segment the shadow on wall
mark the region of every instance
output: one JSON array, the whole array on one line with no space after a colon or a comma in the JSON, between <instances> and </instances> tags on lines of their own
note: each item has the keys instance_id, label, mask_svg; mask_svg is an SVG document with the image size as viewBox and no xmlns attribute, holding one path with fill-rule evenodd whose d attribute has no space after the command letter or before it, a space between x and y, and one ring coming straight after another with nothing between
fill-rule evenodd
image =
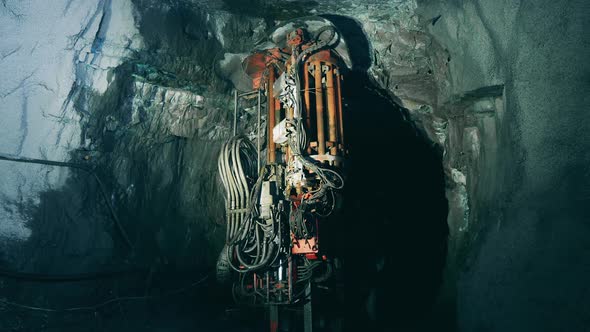
<instances>
[{"instance_id":1,"label":"shadow on wall","mask_svg":"<svg viewBox=\"0 0 590 332\"><path fill-rule=\"evenodd\" d=\"M371 51L371 47L365 33L359 23L354 19L346 16L338 15L327 14L319 16L332 22L344 39L349 47L350 57L354 71L365 72L370 68L372 62Z\"/></svg>"},{"instance_id":2,"label":"shadow on wall","mask_svg":"<svg viewBox=\"0 0 590 332\"><path fill-rule=\"evenodd\" d=\"M441 284L447 251L448 228L447 223L448 206L445 194L445 183L441 150L420 133L407 118L403 109L395 103L387 91L379 89L366 73L371 64L370 47L360 26L352 19L340 16L326 15L340 30L350 45L355 67L345 78L343 88L345 107L346 138L350 153L342 212L327 224L322 241L333 250L334 256L342 258L344 273L344 290L342 308L332 309L344 313L344 326L351 331L384 331L397 330L412 331L428 329L425 325L434 324L431 312Z\"/></svg>"}]
</instances>

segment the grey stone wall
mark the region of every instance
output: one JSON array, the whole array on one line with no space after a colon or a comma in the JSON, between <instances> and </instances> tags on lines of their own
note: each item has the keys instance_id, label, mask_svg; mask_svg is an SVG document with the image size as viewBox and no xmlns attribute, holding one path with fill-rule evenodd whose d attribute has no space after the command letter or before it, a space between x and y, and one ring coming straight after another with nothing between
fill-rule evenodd
<instances>
[{"instance_id":1,"label":"grey stone wall","mask_svg":"<svg viewBox=\"0 0 590 332\"><path fill-rule=\"evenodd\" d=\"M0 261L2 268L37 273L75 273L115 269L136 264L156 270L211 266L223 241L223 201L215 174L217 152L222 141L229 136L232 107L231 85L220 76L216 64L228 54L245 54L275 26L290 18L322 14L340 15L357 21L370 45L362 66L375 83L406 109L403 114L443 153L449 209L449 252L439 308L459 308L440 314L457 317L461 330L562 330L564 321L572 331L588 326L588 288L583 281L588 278L588 215L586 207L589 186L587 112L588 43L582 38L588 8L581 1L491 2L387 0L357 1L177 1L14 1L0 2L0 153L50 160L75 162L95 167L136 251L128 251L115 227L96 181L85 172L65 168L0 161ZM99 284L68 289L72 296L55 302L63 288L33 288L3 280L0 290L12 299L38 305L75 303L88 292L98 299L108 295ZM8 312L6 327L18 327L27 321ZM253 116L241 113L241 130L248 128Z\"/></svg>"}]
</instances>

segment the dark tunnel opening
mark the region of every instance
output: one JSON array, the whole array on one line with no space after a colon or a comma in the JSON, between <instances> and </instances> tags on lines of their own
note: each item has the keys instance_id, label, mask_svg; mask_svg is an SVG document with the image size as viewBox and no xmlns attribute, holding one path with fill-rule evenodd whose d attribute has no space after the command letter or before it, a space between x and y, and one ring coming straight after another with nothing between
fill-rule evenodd
<instances>
[{"instance_id":1,"label":"dark tunnel opening","mask_svg":"<svg viewBox=\"0 0 590 332\"><path fill-rule=\"evenodd\" d=\"M334 249L342 256L344 289L344 325L353 330L385 331L412 328L421 318L426 320L440 288L447 250L447 201L445 195L445 182L442 161L442 151L422 135L407 118L403 109L396 104L386 92L375 86L365 73L352 72L348 77L343 92L347 106L347 138L350 145L350 165L347 171L347 184L344 190L344 202L340 217L331 221L329 228L325 233Z\"/></svg>"},{"instance_id":2,"label":"dark tunnel opening","mask_svg":"<svg viewBox=\"0 0 590 332\"><path fill-rule=\"evenodd\" d=\"M445 192L445 178L442 159L443 151L414 126L406 110L399 106L394 96L371 80L368 73L371 63L371 46L360 24L352 18L340 15L321 15L333 23L348 42L353 70L347 74L343 86L345 108L346 138L350 150L341 212L326 225L323 240L342 261L342 291L339 297L342 302L341 313L345 330L356 331L428 330L433 323L432 310L441 286L447 252L448 226L447 222L448 204ZM332 309L334 303L326 302L319 305ZM419 320L428 321L421 328L417 327ZM447 322L454 318L444 317ZM446 328L438 324L437 329Z\"/></svg>"}]
</instances>

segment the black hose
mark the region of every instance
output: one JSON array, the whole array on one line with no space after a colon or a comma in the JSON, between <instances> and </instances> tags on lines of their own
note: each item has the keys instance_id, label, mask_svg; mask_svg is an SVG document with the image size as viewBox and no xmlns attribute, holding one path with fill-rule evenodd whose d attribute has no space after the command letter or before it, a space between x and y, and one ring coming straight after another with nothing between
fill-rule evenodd
<instances>
[{"instance_id":1,"label":"black hose","mask_svg":"<svg viewBox=\"0 0 590 332\"><path fill-rule=\"evenodd\" d=\"M42 164L55 166L76 168L84 170L88 172L93 172L92 168L87 165L68 162L63 162L47 160L37 159L6 154L0 153L0 160L4 160L18 162L38 164Z\"/></svg>"},{"instance_id":2,"label":"black hose","mask_svg":"<svg viewBox=\"0 0 590 332\"><path fill-rule=\"evenodd\" d=\"M110 202L104 185L93 168L88 165L80 164L76 163L55 161L16 156L13 155L0 153L0 160L26 163L39 164L79 169L92 174L98 185L104 200L115 223L117 230L123 239L127 247L132 251L134 250L133 246L126 231L123 226Z\"/></svg>"},{"instance_id":3,"label":"black hose","mask_svg":"<svg viewBox=\"0 0 590 332\"><path fill-rule=\"evenodd\" d=\"M4 299L0 299L0 304L33 311L49 312L54 313L77 312L95 311L112 303L119 303L125 301L129 301L146 300L162 298L169 296L181 294L187 292L193 288L202 284L208 279L208 275L205 275L204 277L196 281L185 287L169 291L159 295L136 296L118 297L114 298L95 305L78 307L60 309L54 308L50 308L36 307L8 301Z\"/></svg>"},{"instance_id":4,"label":"black hose","mask_svg":"<svg viewBox=\"0 0 590 332\"><path fill-rule=\"evenodd\" d=\"M106 279L129 275L147 274L148 269L134 269L136 270L120 271L85 273L78 274L58 275L40 274L10 271L6 270L0 270L0 278L14 279L21 281L41 282L54 283L61 283L96 280Z\"/></svg>"}]
</instances>

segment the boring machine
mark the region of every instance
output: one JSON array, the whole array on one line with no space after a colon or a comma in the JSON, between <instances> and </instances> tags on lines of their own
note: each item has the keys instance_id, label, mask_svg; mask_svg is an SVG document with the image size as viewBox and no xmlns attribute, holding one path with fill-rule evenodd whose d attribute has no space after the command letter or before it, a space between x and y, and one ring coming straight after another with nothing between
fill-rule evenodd
<instances>
[{"instance_id":1,"label":"boring machine","mask_svg":"<svg viewBox=\"0 0 590 332\"><path fill-rule=\"evenodd\" d=\"M337 49L344 43L337 29L322 19L323 25L291 24L276 30L273 35L275 40L282 40L271 47L258 50L243 59L242 68L250 81L252 89L248 91L235 90L234 135L222 147L218 162L219 174L226 192L226 218L227 232L223 251L218 262L218 278L230 278L232 282L232 293L237 302L269 306L270 330L274 332L279 328L278 312L283 305L302 304L305 332L311 331L311 283L325 281L333 270L330 256L323 249L321 239L322 223L337 209L344 184L343 170L347 156L341 87L344 71L348 69L346 53ZM237 132L241 100L251 100L258 117L254 140ZM266 123L262 129L262 117Z\"/></svg>"}]
</instances>

